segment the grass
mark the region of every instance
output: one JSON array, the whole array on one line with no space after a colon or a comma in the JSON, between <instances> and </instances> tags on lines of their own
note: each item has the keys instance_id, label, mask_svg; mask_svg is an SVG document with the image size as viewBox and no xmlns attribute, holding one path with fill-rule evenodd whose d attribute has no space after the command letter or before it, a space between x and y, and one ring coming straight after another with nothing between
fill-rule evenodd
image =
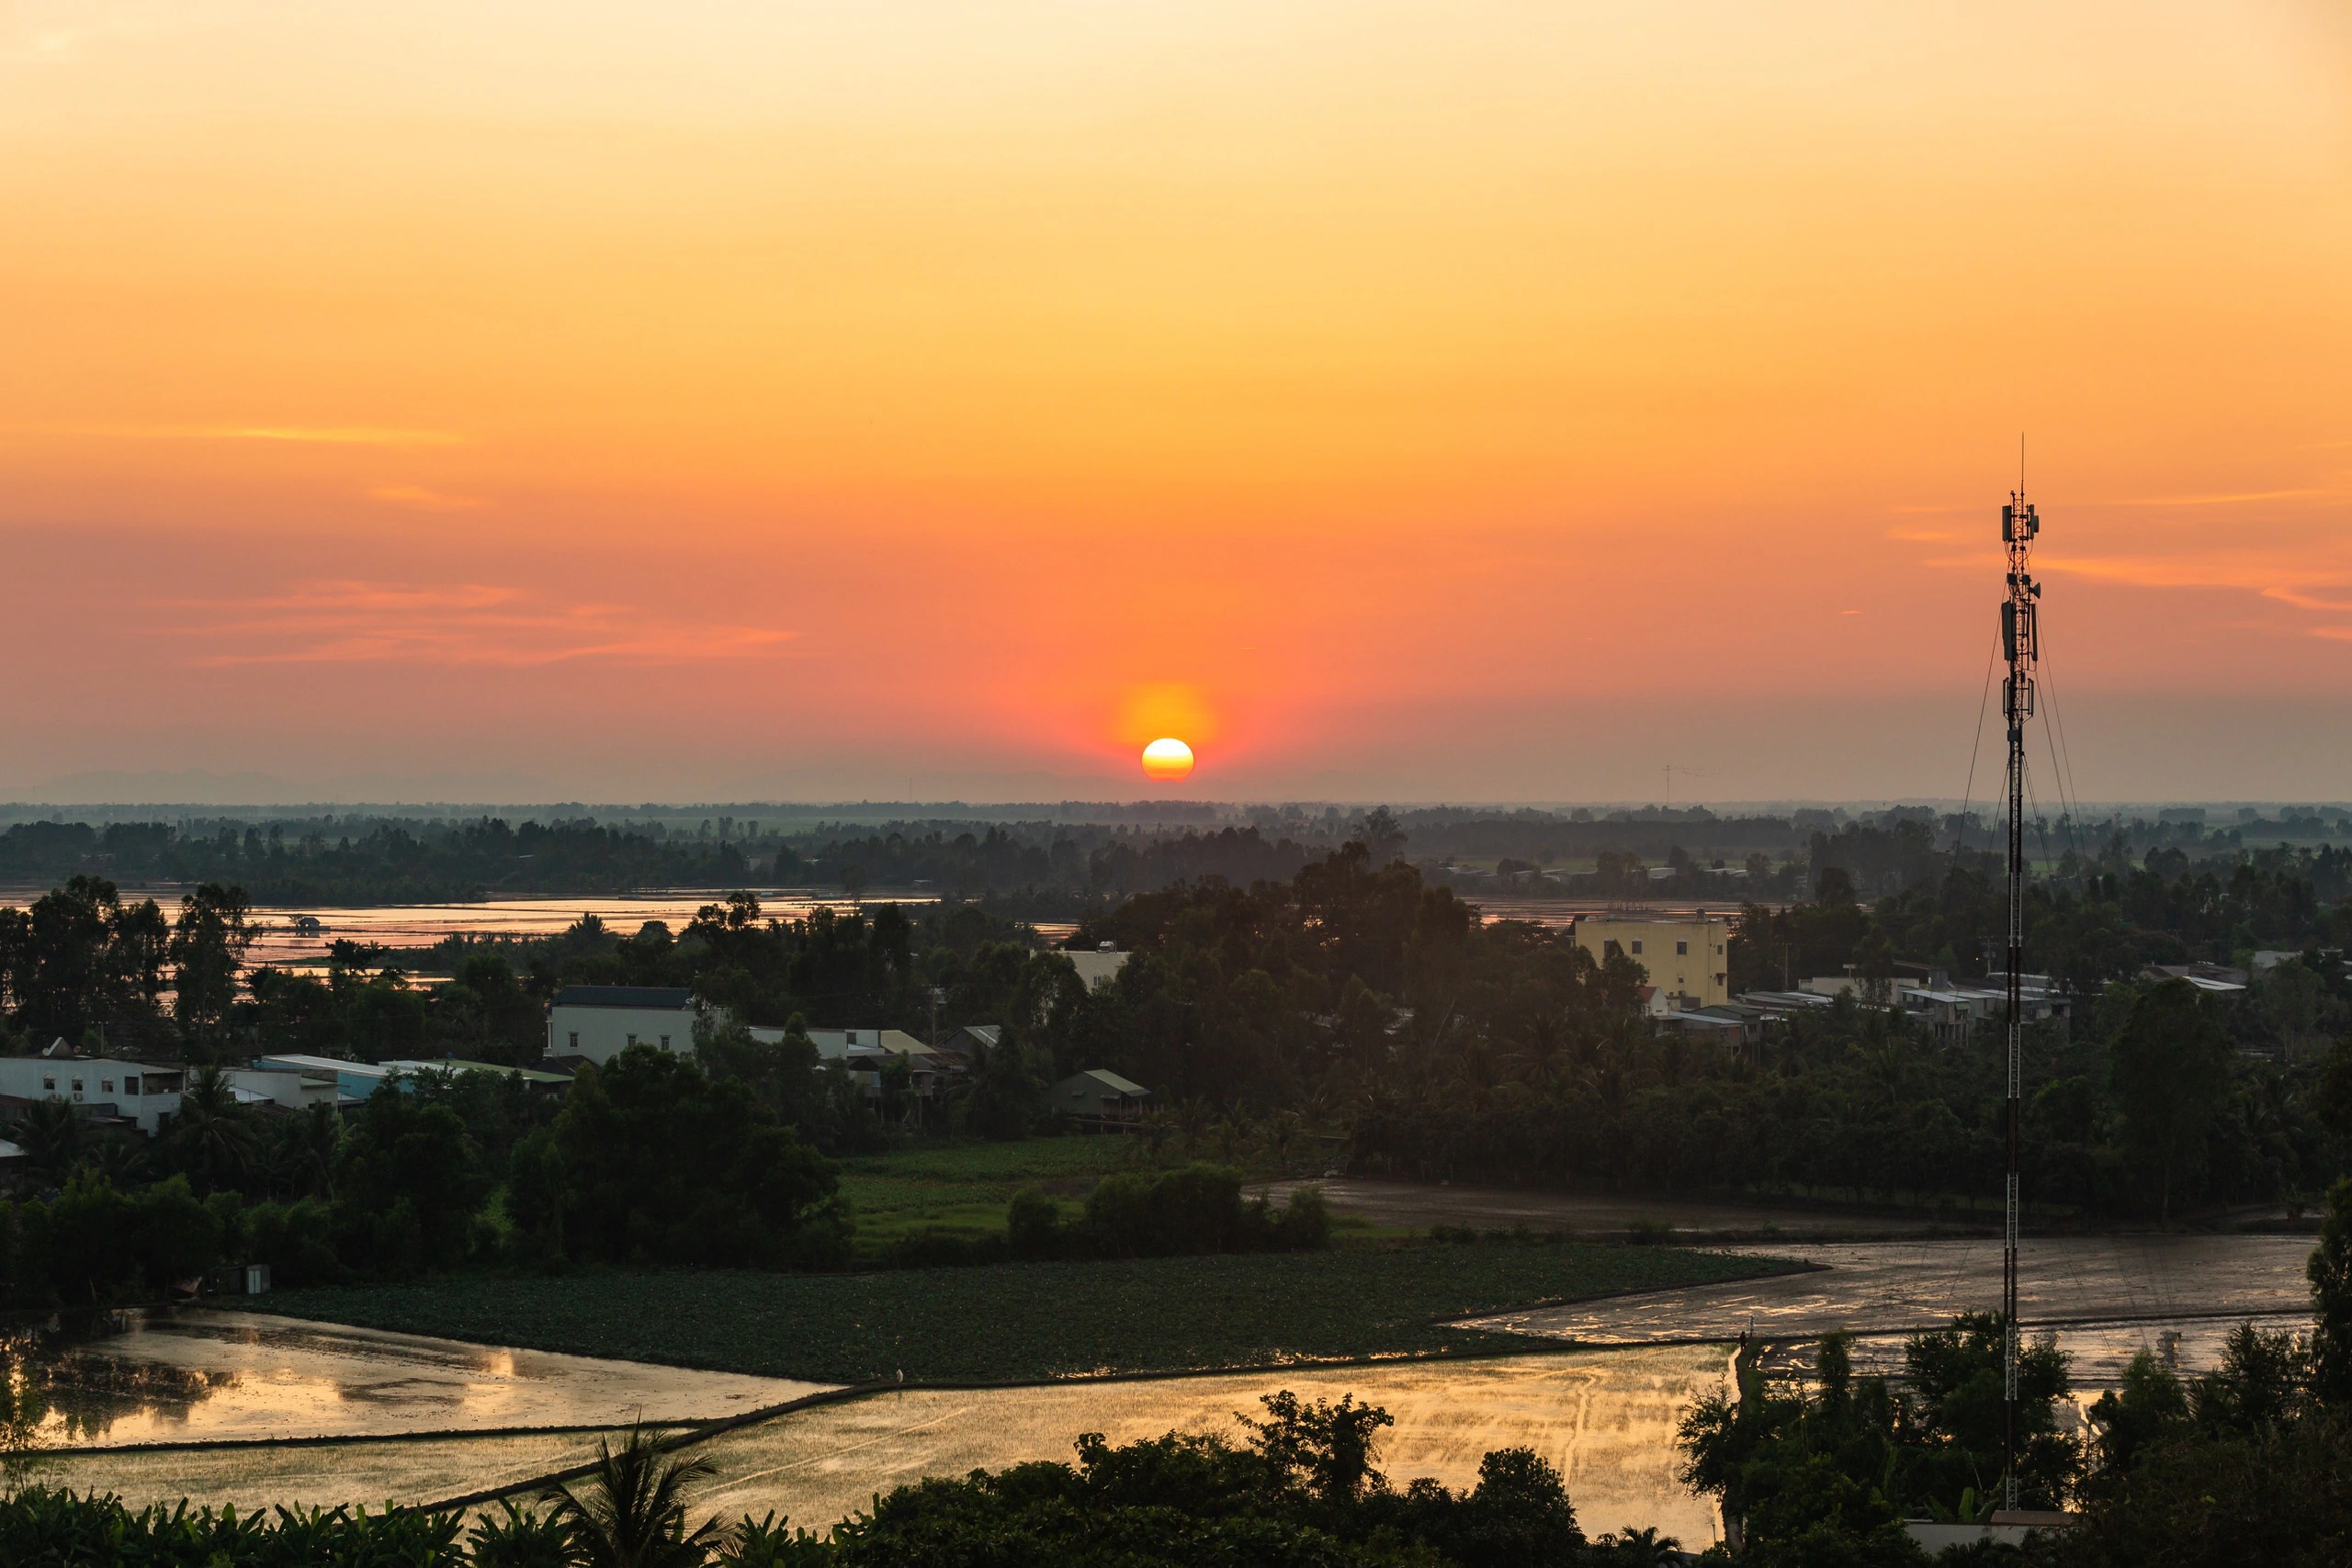
<instances>
[{"instance_id":1,"label":"grass","mask_svg":"<svg viewBox=\"0 0 2352 1568\"><path fill-rule=\"evenodd\" d=\"M285 1291L252 1303L271 1313L481 1342L831 1382L893 1376L929 1381L1001 1381L1105 1371L1165 1371L1399 1354L1526 1348L1526 1338L1440 1326L1436 1320L1567 1298L1718 1281L1796 1268L1779 1260L1669 1248L1498 1243L1354 1248L1325 1253L1229 1256L820 1275L736 1271L598 1272L555 1278L460 1278L417 1284Z\"/></svg>"},{"instance_id":2,"label":"grass","mask_svg":"<svg viewBox=\"0 0 2352 1568\"><path fill-rule=\"evenodd\" d=\"M1032 1183L1066 1201L1079 1201L1102 1176L1129 1167L1138 1149L1131 1139L1111 1136L1066 1136L1002 1143L970 1143L853 1158L842 1162L841 1190L852 1204L857 1224L856 1247L862 1258L878 1258L897 1241L928 1230L970 1238L1003 1232L1010 1198Z\"/></svg>"}]
</instances>

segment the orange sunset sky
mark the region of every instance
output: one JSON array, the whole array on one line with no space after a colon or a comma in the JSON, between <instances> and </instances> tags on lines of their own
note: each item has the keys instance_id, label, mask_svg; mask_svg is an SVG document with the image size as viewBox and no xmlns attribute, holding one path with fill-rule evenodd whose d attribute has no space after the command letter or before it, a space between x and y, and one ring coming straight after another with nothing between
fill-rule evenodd
<instances>
[{"instance_id":1,"label":"orange sunset sky","mask_svg":"<svg viewBox=\"0 0 2352 1568\"><path fill-rule=\"evenodd\" d=\"M265 774L322 797L609 800L1144 797L1141 743L1182 735L1201 764L1173 793L1219 798L1575 801L1680 799L1957 797L1996 623L1998 511L2027 432L2030 491L2043 509L2048 656L2080 794L2092 800L2352 798L2352 12L2327 0L2081 5L1292 3L70 4L19 0L0 9L0 795L183 797L148 773Z\"/></svg>"}]
</instances>

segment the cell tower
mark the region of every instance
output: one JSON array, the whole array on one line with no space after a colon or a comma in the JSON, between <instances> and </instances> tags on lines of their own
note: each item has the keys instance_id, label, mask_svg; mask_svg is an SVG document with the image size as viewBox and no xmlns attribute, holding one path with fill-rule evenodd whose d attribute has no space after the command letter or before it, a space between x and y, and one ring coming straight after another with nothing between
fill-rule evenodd
<instances>
[{"instance_id":1,"label":"cell tower","mask_svg":"<svg viewBox=\"0 0 2352 1568\"><path fill-rule=\"evenodd\" d=\"M2025 725L2034 712L2040 587L2029 575L2030 546L2039 531L2038 513L2025 499L2021 462L2019 485L2001 514L2007 556L2007 593L2001 607L2001 636L2007 666L2003 697L2007 740L2007 1091L2005 1108L2005 1238L2003 1269L2005 1508L2016 1509L2018 1430L2018 1250L2020 1214L2021 1066L2023 1024L2024 894L2026 873L2023 814L2025 800Z\"/></svg>"}]
</instances>

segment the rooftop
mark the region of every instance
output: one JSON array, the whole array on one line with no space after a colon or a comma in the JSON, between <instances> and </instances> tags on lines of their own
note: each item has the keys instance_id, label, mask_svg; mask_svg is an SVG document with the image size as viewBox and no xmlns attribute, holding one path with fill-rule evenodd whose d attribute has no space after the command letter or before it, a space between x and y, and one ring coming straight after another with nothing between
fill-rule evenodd
<instances>
[{"instance_id":1,"label":"rooftop","mask_svg":"<svg viewBox=\"0 0 2352 1568\"><path fill-rule=\"evenodd\" d=\"M693 992L684 987L570 985L558 991L553 1005L560 1007L630 1008L682 1011L692 1005Z\"/></svg>"}]
</instances>

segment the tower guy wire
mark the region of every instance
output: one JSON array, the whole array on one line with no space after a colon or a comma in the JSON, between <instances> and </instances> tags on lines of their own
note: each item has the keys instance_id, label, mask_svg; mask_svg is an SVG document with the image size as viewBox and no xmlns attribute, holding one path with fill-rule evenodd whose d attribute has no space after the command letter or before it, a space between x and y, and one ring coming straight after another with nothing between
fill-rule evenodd
<instances>
[{"instance_id":1,"label":"tower guy wire","mask_svg":"<svg viewBox=\"0 0 2352 1568\"><path fill-rule=\"evenodd\" d=\"M2050 705L2045 739L2050 739L2050 731L2054 731L2052 752L2053 770L2062 773L2070 813L2075 827L2086 832L2089 825L2085 818L2080 789L2072 767L2070 744L2064 723L2063 705L2055 689L2044 648L2041 652L2040 677ZM2073 842L2070 833L2070 846L2080 850L2082 846Z\"/></svg>"},{"instance_id":2,"label":"tower guy wire","mask_svg":"<svg viewBox=\"0 0 2352 1568\"><path fill-rule=\"evenodd\" d=\"M1988 648L1988 659L1980 698L1980 710L1972 741L1971 757L1953 848L1955 858L1964 846L1973 800L1973 783L1979 754L1984 717L1987 708L1993 671L2000 651L2000 639L1996 635Z\"/></svg>"}]
</instances>

